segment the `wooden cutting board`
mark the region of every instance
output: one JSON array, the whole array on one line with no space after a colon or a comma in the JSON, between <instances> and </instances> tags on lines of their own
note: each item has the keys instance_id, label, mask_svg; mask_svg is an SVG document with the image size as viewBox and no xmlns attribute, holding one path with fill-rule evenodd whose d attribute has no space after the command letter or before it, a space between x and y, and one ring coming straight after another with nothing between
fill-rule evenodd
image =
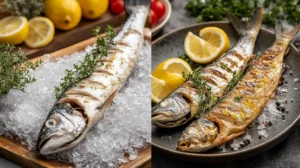
<instances>
[{"instance_id":1,"label":"wooden cutting board","mask_svg":"<svg viewBox=\"0 0 300 168\"><path fill-rule=\"evenodd\" d=\"M18 141L16 140L0 136L0 156L5 158L23 167L28 168L39 168L43 167L52 168L72 168L76 167L72 164L62 162L53 160L49 160L42 156L39 156L36 151L30 151ZM138 167L145 168L151 168L151 149L150 145L145 148L140 150L138 153L138 159L128 162L120 166L120 168L134 168ZM90 38L79 43L72 45L68 47L54 52L50 54L51 58L55 59L56 58L61 57L65 55L69 55L76 52L83 50L86 46L94 44L97 38ZM145 39L150 41L151 37L151 30L145 28ZM45 56L41 56L30 60L34 62L38 59L43 59Z\"/></svg>"}]
</instances>

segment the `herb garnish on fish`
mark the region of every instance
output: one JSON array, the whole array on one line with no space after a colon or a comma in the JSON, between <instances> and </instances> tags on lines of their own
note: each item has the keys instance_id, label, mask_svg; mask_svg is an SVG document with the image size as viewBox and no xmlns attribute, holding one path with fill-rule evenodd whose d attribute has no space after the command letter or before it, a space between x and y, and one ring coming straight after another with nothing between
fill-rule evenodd
<instances>
[{"instance_id":1,"label":"herb garnish on fish","mask_svg":"<svg viewBox=\"0 0 300 168\"><path fill-rule=\"evenodd\" d=\"M190 80L193 81L195 87L196 87L198 95L199 95L200 102L199 103L199 109L197 114L196 115L197 118L201 116L199 115L204 112L213 101L215 98L211 91L211 88L206 82L200 75L202 70L202 68L201 66L196 69L190 74L184 74L183 72L183 76L186 80L186 81Z\"/></svg>"},{"instance_id":2,"label":"herb garnish on fish","mask_svg":"<svg viewBox=\"0 0 300 168\"><path fill-rule=\"evenodd\" d=\"M21 49L16 50L16 48L14 45L6 44L0 44L0 84L1 82L0 91L0 96L4 95L8 93L10 89L15 89L20 90L24 92L26 85L35 82L36 80L35 78L30 76L29 71L30 73L30 69L34 70L40 65L42 61L40 60L34 63L29 61L28 60L24 53Z\"/></svg>"},{"instance_id":3,"label":"herb garnish on fish","mask_svg":"<svg viewBox=\"0 0 300 168\"><path fill-rule=\"evenodd\" d=\"M109 53L107 53L109 48L114 45L114 43L113 39L116 35L116 33L112 27L108 26L105 31L107 35L103 36L100 36L100 27L96 27L93 31L93 34L96 38L97 36L96 47L93 49L91 54L87 53L85 56L84 60L78 64L74 64L74 70L70 70L66 69L66 76L61 79L62 81L59 86L55 86L55 94L56 98L60 98L59 97L63 91L70 87L72 87L76 85L79 81L88 77L93 73L98 61L103 57L107 57ZM103 66L103 63L99 64Z\"/></svg>"},{"instance_id":4,"label":"herb garnish on fish","mask_svg":"<svg viewBox=\"0 0 300 168\"><path fill-rule=\"evenodd\" d=\"M243 96L237 96L235 98L234 96L234 100L237 102L240 102L243 98Z\"/></svg>"},{"instance_id":5,"label":"herb garnish on fish","mask_svg":"<svg viewBox=\"0 0 300 168\"><path fill-rule=\"evenodd\" d=\"M233 77L229 84L227 88L227 91L229 91L233 89L234 87L242 77L243 76L243 72L241 71L238 72L236 71L233 72Z\"/></svg>"}]
</instances>

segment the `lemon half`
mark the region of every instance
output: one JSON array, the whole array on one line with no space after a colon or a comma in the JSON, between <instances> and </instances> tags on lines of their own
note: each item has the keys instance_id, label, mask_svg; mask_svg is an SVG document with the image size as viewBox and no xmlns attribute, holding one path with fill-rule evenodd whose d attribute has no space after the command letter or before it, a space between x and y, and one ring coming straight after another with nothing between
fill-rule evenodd
<instances>
[{"instance_id":1,"label":"lemon half","mask_svg":"<svg viewBox=\"0 0 300 168\"><path fill-rule=\"evenodd\" d=\"M22 16L9 16L0 20L0 43L19 44L23 42L24 41L28 34L28 30L29 28L28 23L26 18Z\"/></svg>"},{"instance_id":2,"label":"lemon half","mask_svg":"<svg viewBox=\"0 0 300 168\"><path fill-rule=\"evenodd\" d=\"M45 46L50 43L53 39L55 32L54 23L53 25L52 21L45 17L35 17L29 21L29 33L26 39L25 38L25 43L28 47L33 48L37 48Z\"/></svg>"}]
</instances>

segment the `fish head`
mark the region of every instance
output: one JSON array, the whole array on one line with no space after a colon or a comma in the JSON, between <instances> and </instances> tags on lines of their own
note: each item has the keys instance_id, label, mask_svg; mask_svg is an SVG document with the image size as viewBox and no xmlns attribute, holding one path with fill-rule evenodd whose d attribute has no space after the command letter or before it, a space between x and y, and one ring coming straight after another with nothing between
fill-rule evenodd
<instances>
[{"instance_id":1,"label":"fish head","mask_svg":"<svg viewBox=\"0 0 300 168\"><path fill-rule=\"evenodd\" d=\"M174 93L164 99L153 107L152 112L152 122L156 125L162 127L175 127L181 125L182 125L186 122L189 117L190 111L190 104L183 96L179 94Z\"/></svg>"},{"instance_id":2,"label":"fish head","mask_svg":"<svg viewBox=\"0 0 300 168\"><path fill-rule=\"evenodd\" d=\"M86 120L82 112L78 111L73 108L68 104L61 103L57 103L53 108L49 114L40 131L37 143L37 148L40 154L45 155L56 153L70 148L74 146L73 142L79 137L84 130L86 126Z\"/></svg>"},{"instance_id":3,"label":"fish head","mask_svg":"<svg viewBox=\"0 0 300 168\"><path fill-rule=\"evenodd\" d=\"M178 142L178 150L182 151L191 152L203 152L209 149L210 149L213 144L213 142L216 138L218 134L218 128L215 123L214 123L210 121L205 118L200 118L194 122L184 130Z\"/></svg>"}]
</instances>

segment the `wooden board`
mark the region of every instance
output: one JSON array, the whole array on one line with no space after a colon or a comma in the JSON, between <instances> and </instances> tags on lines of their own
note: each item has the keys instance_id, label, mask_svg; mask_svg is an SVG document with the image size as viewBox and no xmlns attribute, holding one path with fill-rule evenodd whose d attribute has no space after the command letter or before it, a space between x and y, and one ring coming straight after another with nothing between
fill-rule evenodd
<instances>
[{"instance_id":1,"label":"wooden board","mask_svg":"<svg viewBox=\"0 0 300 168\"><path fill-rule=\"evenodd\" d=\"M53 160L49 160L42 156L38 155L36 151L30 151L18 141L8 138L0 136L0 156L5 158L23 167L28 168L39 168L43 167L52 168L73 168L76 167L72 164ZM120 168L134 168L138 167L145 168L151 168L151 149L150 145L145 148L140 150L138 153L138 159L128 162L120 166ZM96 40L96 38L91 38L86 40L68 47L54 52L50 54L53 59L79 51L83 50L87 45L92 45ZM150 40L151 38L151 30L145 28L145 39ZM38 59L43 59L45 56L40 56L30 60L35 61Z\"/></svg>"},{"instance_id":2,"label":"wooden board","mask_svg":"<svg viewBox=\"0 0 300 168\"><path fill-rule=\"evenodd\" d=\"M73 29L66 31L64 31L56 29L54 38L52 42L46 46L38 49L32 49L27 47L24 43L20 45L20 46L28 57L29 58L34 58L34 57L53 52L63 48L65 48L71 45L87 39L92 37L92 29L98 26L102 27L101 32L105 32L104 31L107 25L109 25L113 27L120 26L126 20L125 13L119 15L115 15L113 14L109 11L106 12L106 13L102 15L99 19L94 20L90 20L82 19L78 26Z\"/></svg>"}]
</instances>

